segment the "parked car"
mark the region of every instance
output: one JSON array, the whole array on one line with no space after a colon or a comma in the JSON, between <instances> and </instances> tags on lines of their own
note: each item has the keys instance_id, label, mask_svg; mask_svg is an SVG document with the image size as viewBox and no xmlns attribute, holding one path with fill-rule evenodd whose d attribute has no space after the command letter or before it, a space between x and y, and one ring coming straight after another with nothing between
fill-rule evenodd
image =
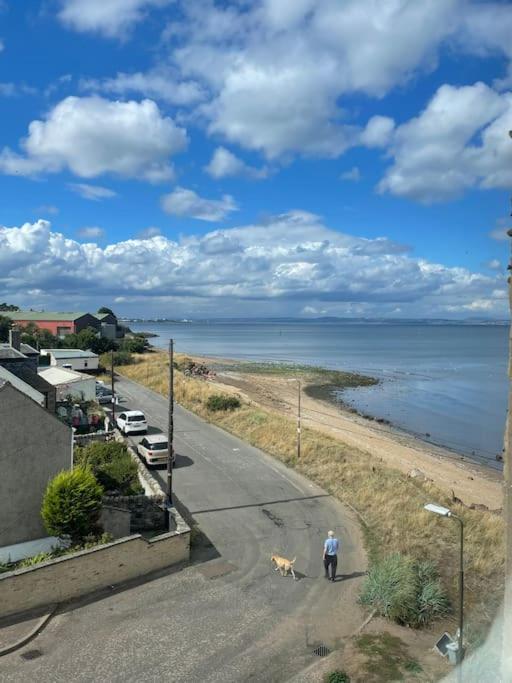
<instances>
[{"instance_id":1,"label":"parked car","mask_svg":"<svg viewBox=\"0 0 512 683\"><path fill-rule=\"evenodd\" d=\"M126 411L117 416L116 423L120 431L125 435L136 432L142 432L147 433L148 425L145 415L140 411Z\"/></svg>"},{"instance_id":2,"label":"parked car","mask_svg":"<svg viewBox=\"0 0 512 683\"><path fill-rule=\"evenodd\" d=\"M113 394L111 390L106 387L96 386L96 399L98 403L103 404L108 404L112 403L112 398L115 397L115 403L118 404L118 399L117 394Z\"/></svg>"},{"instance_id":3,"label":"parked car","mask_svg":"<svg viewBox=\"0 0 512 683\"><path fill-rule=\"evenodd\" d=\"M167 464L169 450L168 447L168 441L165 435L160 433L146 436L140 441L137 447L137 451L140 456L148 466L162 464ZM173 456L173 463L175 459Z\"/></svg>"}]
</instances>

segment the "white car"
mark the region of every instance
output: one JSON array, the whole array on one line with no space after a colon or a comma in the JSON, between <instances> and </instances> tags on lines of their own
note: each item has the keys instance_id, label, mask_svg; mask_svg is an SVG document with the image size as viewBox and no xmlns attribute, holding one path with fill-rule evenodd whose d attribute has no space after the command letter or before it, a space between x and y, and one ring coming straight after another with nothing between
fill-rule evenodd
<instances>
[{"instance_id":1,"label":"white car","mask_svg":"<svg viewBox=\"0 0 512 683\"><path fill-rule=\"evenodd\" d=\"M137 452L143 460L148 466L152 465L167 464L168 456L168 441L165 435L160 433L161 434L153 434L142 438L137 447Z\"/></svg>"},{"instance_id":2,"label":"white car","mask_svg":"<svg viewBox=\"0 0 512 683\"><path fill-rule=\"evenodd\" d=\"M121 432L125 435L136 432L142 432L147 433L148 425L145 415L140 411L125 411L118 415L116 421L117 426Z\"/></svg>"}]
</instances>

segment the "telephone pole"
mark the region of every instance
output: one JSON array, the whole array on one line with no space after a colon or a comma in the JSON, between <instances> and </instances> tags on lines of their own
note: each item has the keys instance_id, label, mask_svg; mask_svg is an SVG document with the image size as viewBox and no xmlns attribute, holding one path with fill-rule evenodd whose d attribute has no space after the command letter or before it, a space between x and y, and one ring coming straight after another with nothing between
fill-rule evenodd
<instances>
[{"instance_id":1,"label":"telephone pole","mask_svg":"<svg viewBox=\"0 0 512 683\"><path fill-rule=\"evenodd\" d=\"M174 450L173 446L174 424L173 420L174 416L174 362L173 358L174 354L174 340L170 338L169 345L169 391L168 414L168 449L167 472L167 504L166 509L167 513L167 526L170 531L170 508L173 504L172 489L173 463Z\"/></svg>"},{"instance_id":2,"label":"telephone pole","mask_svg":"<svg viewBox=\"0 0 512 683\"><path fill-rule=\"evenodd\" d=\"M115 414L116 412L115 405L114 382L114 352L112 348L111 353L111 387L112 397L111 401L112 411L112 420L113 426L115 429Z\"/></svg>"}]
</instances>

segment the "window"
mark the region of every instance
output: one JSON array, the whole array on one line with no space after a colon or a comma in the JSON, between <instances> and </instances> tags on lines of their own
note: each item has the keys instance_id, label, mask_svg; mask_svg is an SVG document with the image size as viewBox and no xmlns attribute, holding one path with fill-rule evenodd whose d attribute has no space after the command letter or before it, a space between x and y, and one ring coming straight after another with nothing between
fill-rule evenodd
<instances>
[{"instance_id":1,"label":"window","mask_svg":"<svg viewBox=\"0 0 512 683\"><path fill-rule=\"evenodd\" d=\"M145 417L144 414L140 413L141 414L133 415L129 416L128 419L129 422L134 422L145 421Z\"/></svg>"}]
</instances>

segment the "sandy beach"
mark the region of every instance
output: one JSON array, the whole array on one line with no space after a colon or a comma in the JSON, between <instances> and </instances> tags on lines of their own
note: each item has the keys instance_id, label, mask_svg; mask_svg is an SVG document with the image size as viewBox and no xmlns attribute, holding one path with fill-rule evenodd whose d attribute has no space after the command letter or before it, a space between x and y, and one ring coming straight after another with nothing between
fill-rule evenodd
<instances>
[{"instance_id":1,"label":"sandy beach","mask_svg":"<svg viewBox=\"0 0 512 683\"><path fill-rule=\"evenodd\" d=\"M502 508L502 477L500 472L473 463L467 457L428 443L396 428L364 418L326 400L315 398L307 394L308 384L307 379L303 384L301 413L303 426L313 428L328 434L348 445L365 451L381 462L406 474L411 474L431 480L448 494L460 499L465 505L484 505L493 511ZM191 358L216 370L216 376L208 380L226 392L239 394L246 400L294 418L297 411L297 383L284 376L262 373L261 369L256 373L239 369L241 361L186 355Z\"/></svg>"}]
</instances>

